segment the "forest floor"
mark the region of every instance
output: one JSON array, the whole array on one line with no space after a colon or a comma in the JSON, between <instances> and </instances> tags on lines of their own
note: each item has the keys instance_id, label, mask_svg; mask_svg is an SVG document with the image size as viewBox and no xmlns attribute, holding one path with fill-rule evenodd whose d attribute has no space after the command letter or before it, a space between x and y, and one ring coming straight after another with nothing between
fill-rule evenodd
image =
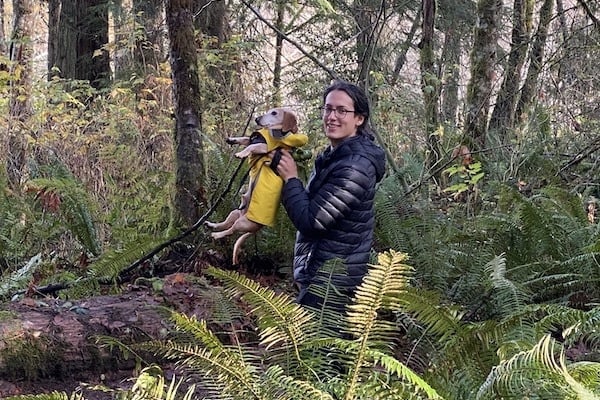
<instances>
[{"instance_id":1,"label":"forest floor","mask_svg":"<svg viewBox=\"0 0 600 400\"><path fill-rule=\"evenodd\" d=\"M96 296L80 300L92 314L104 306L102 318L87 317L97 320L102 319L104 324L100 327L113 326L116 321L105 321L113 317L127 318L122 311L113 313L109 311L118 308L128 309L128 301L138 301L129 307L137 310L135 316L140 314L140 302L150 302L157 301L187 315L194 315L199 319L206 317L208 304L200 297L207 288L207 282L202 276L202 270L208 265L231 269L222 255L213 254L196 255L195 259L171 260L162 263L159 274L153 278L161 278L159 293L156 288L156 279L150 284L142 286L131 283L124 286L117 300L113 295L110 304L107 296ZM116 390L131 390L138 372L130 359L128 362L120 362L120 367L98 368L73 370L73 367L63 369L68 373L52 374L43 378L27 379L13 372L12 376L0 375L0 400L13 396L60 392L70 396L73 392L81 393L86 400L112 400L118 398ZM277 291L287 291L291 293L291 286L288 281L288 277L274 272L272 267L263 267L274 264L269 260L251 258L246 265L242 265L237 271ZM32 312L49 314L52 322L52 330L56 330L56 321L64 308L59 305L57 299L44 299L44 311L34 304L34 300L25 298L19 305L9 305L11 312L16 312L23 316L22 321L41 320L39 316L31 316ZM167 383L174 373L170 366L161 364ZM70 328L60 325L58 331L75 336L86 336L79 331L67 332ZM78 316L76 321L67 316L59 319L65 324L78 324L82 319ZM39 325L44 325L45 321L33 321ZM111 390L102 391L98 388L103 386ZM0 325L0 332L6 332L6 328ZM153 330L149 327L144 333ZM141 328L135 325L134 329ZM151 319L145 315L146 320Z\"/></svg>"}]
</instances>

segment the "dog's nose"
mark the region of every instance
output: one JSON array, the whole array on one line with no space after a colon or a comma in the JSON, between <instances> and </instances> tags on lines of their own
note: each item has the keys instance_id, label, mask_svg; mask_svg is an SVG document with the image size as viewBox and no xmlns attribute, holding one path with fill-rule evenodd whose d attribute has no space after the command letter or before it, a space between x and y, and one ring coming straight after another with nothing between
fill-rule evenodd
<instances>
[{"instance_id":1,"label":"dog's nose","mask_svg":"<svg viewBox=\"0 0 600 400\"><path fill-rule=\"evenodd\" d=\"M259 125L260 125L260 117L256 117L255 119L255 123Z\"/></svg>"}]
</instances>

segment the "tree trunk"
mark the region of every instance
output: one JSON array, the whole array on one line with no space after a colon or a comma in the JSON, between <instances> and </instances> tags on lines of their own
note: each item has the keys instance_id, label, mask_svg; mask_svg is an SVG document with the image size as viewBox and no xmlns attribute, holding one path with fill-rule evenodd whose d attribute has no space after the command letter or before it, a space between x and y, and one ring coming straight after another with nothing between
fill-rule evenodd
<instances>
[{"instance_id":1,"label":"tree trunk","mask_svg":"<svg viewBox=\"0 0 600 400\"><path fill-rule=\"evenodd\" d=\"M7 51L6 40L4 29L0 29L0 55L3 56L7 55ZM0 27L4 28L5 24L5 17L4 0L0 0ZM2 65L1 61L0 63L0 67Z\"/></svg>"},{"instance_id":2,"label":"tree trunk","mask_svg":"<svg viewBox=\"0 0 600 400\"><path fill-rule=\"evenodd\" d=\"M273 93L272 106L280 106L282 99L281 92L282 66L283 36L280 32L285 30L284 26L285 7L286 3L282 1L276 1L276 20L275 25L278 30L276 34L275 52L275 56L273 72Z\"/></svg>"},{"instance_id":3,"label":"tree trunk","mask_svg":"<svg viewBox=\"0 0 600 400\"><path fill-rule=\"evenodd\" d=\"M111 77L109 54L102 47L108 43L108 0L50 0L49 7L49 20L51 21L48 42L48 56L49 78L59 73L61 77L68 79L88 80L91 85L97 88L107 87ZM52 71L55 66L58 71Z\"/></svg>"},{"instance_id":4,"label":"tree trunk","mask_svg":"<svg viewBox=\"0 0 600 400\"><path fill-rule=\"evenodd\" d=\"M168 0L166 7L166 13L170 46L170 59L172 74L176 125L174 135L176 165L175 178L175 193L173 204L172 224L176 227L180 228L193 225L199 218L200 214L199 205L205 203L202 194L204 168L203 163L201 134L201 119L199 77L197 71L197 54L195 45L192 12L192 0Z\"/></svg>"},{"instance_id":5,"label":"tree trunk","mask_svg":"<svg viewBox=\"0 0 600 400\"><path fill-rule=\"evenodd\" d=\"M33 12L33 0L15 0L13 3L14 25L11 43L11 51L10 55L11 69L10 74L14 80L10 87L8 130L8 149L6 169L9 187L18 192L25 174L25 170L27 147L27 141L26 137L29 133L29 121L33 113L31 102L33 62L33 49L31 40L35 23L35 16Z\"/></svg>"},{"instance_id":6,"label":"tree trunk","mask_svg":"<svg viewBox=\"0 0 600 400\"><path fill-rule=\"evenodd\" d=\"M133 6L134 18L136 22L136 29L143 29L142 35L136 35L136 47L134 53L134 61L135 69L142 75L146 75L149 66L156 71L163 58L164 52L162 33L163 15L162 10L163 0L133 0Z\"/></svg>"},{"instance_id":7,"label":"tree trunk","mask_svg":"<svg viewBox=\"0 0 600 400\"><path fill-rule=\"evenodd\" d=\"M502 6L502 0L479 0L477 7L478 20L475 32L474 42L470 57L471 63L471 76L467 88L465 128L465 135L470 139L473 149L482 149L485 145L485 141L493 82L495 74L496 53L498 33L499 16Z\"/></svg>"},{"instance_id":8,"label":"tree trunk","mask_svg":"<svg viewBox=\"0 0 600 400\"><path fill-rule=\"evenodd\" d=\"M444 82L441 91L441 120L445 125L454 129L457 127L457 123L459 104L460 57L461 51L461 35L458 30L449 25L445 30L445 38L443 46L443 53L441 58L444 68Z\"/></svg>"},{"instance_id":9,"label":"tree trunk","mask_svg":"<svg viewBox=\"0 0 600 400\"><path fill-rule=\"evenodd\" d=\"M408 52L414 44L413 43L416 33L421 24L422 8L420 8L412 23L411 28L408 34L406 39L400 48L400 54L396 58L393 71L390 80L392 87L396 83L399 77L401 71L406 61Z\"/></svg>"},{"instance_id":10,"label":"tree trunk","mask_svg":"<svg viewBox=\"0 0 600 400\"><path fill-rule=\"evenodd\" d=\"M358 67L357 74L357 81L359 85L367 91L370 86L370 75L373 69L380 70L380 59L377 47L377 32L380 14L385 6L385 3L378 0L355 0L353 13L356 24L356 50Z\"/></svg>"},{"instance_id":11,"label":"tree trunk","mask_svg":"<svg viewBox=\"0 0 600 400\"><path fill-rule=\"evenodd\" d=\"M537 88L538 78L542 68L544 56L544 50L548 33L548 27L552 18L554 0L545 0L540 10L540 17L538 27L532 47L529 59L529 66L526 78L521 90L520 95L515 114L519 121L523 120L534 99Z\"/></svg>"},{"instance_id":12,"label":"tree trunk","mask_svg":"<svg viewBox=\"0 0 600 400\"><path fill-rule=\"evenodd\" d=\"M206 37L202 44L211 52L217 52L219 56L216 62L209 62L207 66L207 78L215 89L208 89L203 97L205 103L205 109L216 104L223 105L227 102L234 105L234 110L242 104L244 99L243 88L240 76L241 62L235 46L225 46L231 37L231 31L228 21L227 3L223 1L203 0L194 0L195 27Z\"/></svg>"},{"instance_id":13,"label":"tree trunk","mask_svg":"<svg viewBox=\"0 0 600 400\"><path fill-rule=\"evenodd\" d=\"M513 23L511 47L508 61L505 67L504 78L503 82L498 94L495 106L490 119L489 130L496 140L496 144L501 146L509 142L508 133L510 129L514 127L514 120L515 112L518 96L518 88L521 81L521 75L527 52L527 45L529 41L529 27L531 26L532 8L533 4L528 0L515 0L513 6Z\"/></svg>"},{"instance_id":14,"label":"tree trunk","mask_svg":"<svg viewBox=\"0 0 600 400\"><path fill-rule=\"evenodd\" d=\"M423 93L425 110L425 124L428 149L428 167L433 168L440 161L441 157L439 146L439 138L436 131L437 131L439 123L438 109L440 80L435 67L435 58L433 46L435 22L435 0L424 0L422 4L423 10L422 40L420 46L421 89Z\"/></svg>"}]
</instances>

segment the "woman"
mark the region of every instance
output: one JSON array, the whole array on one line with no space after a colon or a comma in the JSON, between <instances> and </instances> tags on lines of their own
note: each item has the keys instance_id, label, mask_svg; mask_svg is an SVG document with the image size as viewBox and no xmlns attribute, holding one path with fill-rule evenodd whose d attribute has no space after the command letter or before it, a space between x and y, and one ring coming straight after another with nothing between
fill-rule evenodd
<instances>
[{"instance_id":1,"label":"woman","mask_svg":"<svg viewBox=\"0 0 600 400\"><path fill-rule=\"evenodd\" d=\"M374 198L377 184L383 177L385 170L385 156L383 150L374 143L374 138L369 126L370 109L366 94L357 86L346 82L335 82L324 91L322 114L324 131L330 143L327 149L317 157L313 170L305 189L298 177L297 167L291 155L285 151L276 167L284 182L282 201L289 217L297 230L294 261L294 279L301 289L297 300L300 304L318 307L322 306L322 298L307 290L310 285L325 284L324 279L317 278L317 272L329 260L340 259L345 267L345 276L335 282L337 289L349 296L360 283L366 273L373 241L374 221Z\"/></svg>"}]
</instances>

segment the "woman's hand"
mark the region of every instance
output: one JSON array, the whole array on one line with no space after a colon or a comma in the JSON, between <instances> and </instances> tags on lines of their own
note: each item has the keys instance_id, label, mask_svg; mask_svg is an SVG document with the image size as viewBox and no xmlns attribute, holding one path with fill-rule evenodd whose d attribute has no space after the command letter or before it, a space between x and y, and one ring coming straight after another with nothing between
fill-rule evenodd
<instances>
[{"instance_id":1,"label":"woman's hand","mask_svg":"<svg viewBox=\"0 0 600 400\"><path fill-rule=\"evenodd\" d=\"M297 178L298 174L297 165L290 152L286 150L281 150L281 156L279 162L276 167L278 173L285 182L292 178ZM273 159L275 151L269 152L269 158Z\"/></svg>"}]
</instances>

